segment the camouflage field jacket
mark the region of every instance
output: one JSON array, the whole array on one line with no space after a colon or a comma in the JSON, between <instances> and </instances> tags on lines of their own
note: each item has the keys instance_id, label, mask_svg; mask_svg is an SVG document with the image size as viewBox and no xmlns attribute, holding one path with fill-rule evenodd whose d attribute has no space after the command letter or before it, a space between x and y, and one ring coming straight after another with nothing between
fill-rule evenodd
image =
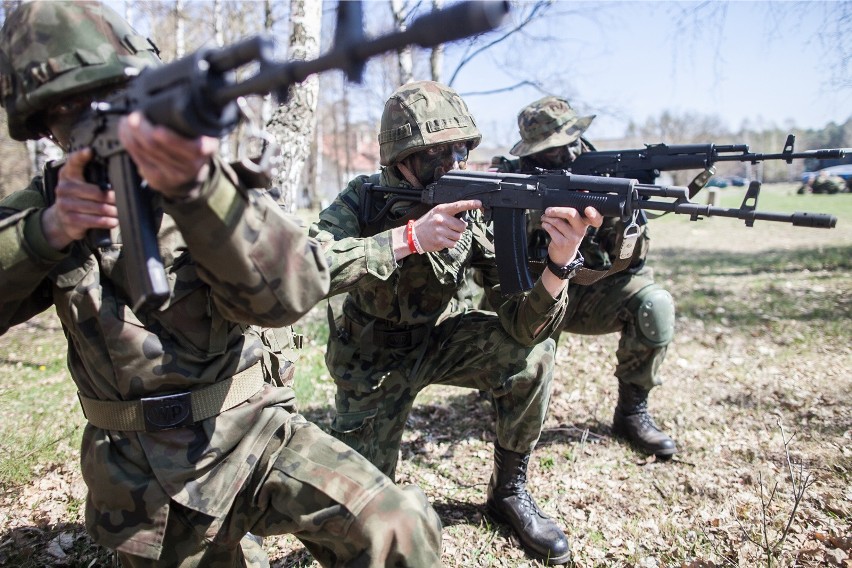
<instances>
[{"instance_id":1,"label":"camouflage field jacket","mask_svg":"<svg viewBox=\"0 0 852 568\"><path fill-rule=\"evenodd\" d=\"M463 309L457 299L466 297L467 269L475 269L481 272L485 290L498 312L502 325L513 338L523 345L530 345L548 338L562 321L567 305L567 292L563 291L557 299L552 298L540 281L527 293L504 298L500 292L491 236L480 212L472 212L468 229L454 248L420 255L414 254L396 262L392 248L391 229L400 224L415 204L404 202L395 204L388 215L374 227L367 226L361 221L362 185L368 180L386 186L406 186L385 168L379 175L356 177L321 214L308 233L319 241L326 252L331 274L330 296L345 292L344 313L355 313L378 322L386 327L433 324Z\"/></svg>"},{"instance_id":2,"label":"camouflage field jacket","mask_svg":"<svg viewBox=\"0 0 852 568\"><path fill-rule=\"evenodd\" d=\"M129 306L126 266L117 229L113 233L113 247L91 250L80 240L59 253L47 245L40 222L45 203L42 178L0 202L0 333L54 305L68 341L67 365L81 395L102 400L128 400L186 391L226 379L271 357L260 328L290 325L328 292L328 274L318 246L264 193L241 187L232 169L216 161L198 199L177 204L160 199L159 244L171 288L171 299L160 309L134 313ZM105 431L87 424L81 451L82 472L89 489L86 514L89 531L98 543L135 555L158 559L171 499L214 518L224 516L245 481L257 456L287 415L272 406L292 402L292 390L267 386L245 403L193 426L148 433Z\"/></svg>"}]
</instances>

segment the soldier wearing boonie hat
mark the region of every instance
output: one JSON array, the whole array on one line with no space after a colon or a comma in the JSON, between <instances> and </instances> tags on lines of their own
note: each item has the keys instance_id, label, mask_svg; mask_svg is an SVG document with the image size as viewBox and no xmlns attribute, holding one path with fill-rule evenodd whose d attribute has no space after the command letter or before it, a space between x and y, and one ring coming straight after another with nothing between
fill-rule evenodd
<instances>
[{"instance_id":1,"label":"soldier wearing boonie hat","mask_svg":"<svg viewBox=\"0 0 852 568\"><path fill-rule=\"evenodd\" d=\"M561 332L594 335L619 332L621 337L616 355L617 363L614 373L618 380L618 401L613 418L613 433L626 439L641 451L665 459L677 452L675 442L658 427L649 413L647 405L650 390L661 383L659 370L674 333L674 303L670 294L653 281L653 271L644 264L650 242L647 225L643 223L629 268L604 278L589 286L570 285L568 313L554 337L557 341ZM530 173L537 169L569 169L578 155L595 149L583 136L596 115L579 116L566 99L547 95L525 107L518 115L518 126L521 139L509 152L520 159L510 160L501 156L492 158L492 169L496 171ZM611 267L625 227L619 219L605 218L601 227L590 231L581 244L580 251L588 268L602 270ZM532 211L528 213L528 251L531 261L542 261L550 238L541 230L540 212ZM487 307L487 299L483 298L482 307Z\"/></svg>"},{"instance_id":2,"label":"soldier wearing boonie hat","mask_svg":"<svg viewBox=\"0 0 852 568\"><path fill-rule=\"evenodd\" d=\"M578 141L596 116L579 116L566 100L553 96L547 96L524 108L518 115L518 124L521 140L514 145L510 151L512 155L524 157L559 146L569 145Z\"/></svg>"}]
</instances>

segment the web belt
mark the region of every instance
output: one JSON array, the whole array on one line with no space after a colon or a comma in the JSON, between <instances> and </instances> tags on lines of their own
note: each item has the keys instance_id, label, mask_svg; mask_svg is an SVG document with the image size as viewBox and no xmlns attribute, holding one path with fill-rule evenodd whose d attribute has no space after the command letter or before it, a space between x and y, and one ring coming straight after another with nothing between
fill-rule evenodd
<instances>
[{"instance_id":1,"label":"web belt","mask_svg":"<svg viewBox=\"0 0 852 568\"><path fill-rule=\"evenodd\" d=\"M265 382L261 364L257 364L226 380L190 391L129 401L104 401L85 397L78 392L78 396L86 419L93 425L104 430L125 431L141 431L152 432L187 426L217 415L243 402L261 390Z\"/></svg>"}]
</instances>

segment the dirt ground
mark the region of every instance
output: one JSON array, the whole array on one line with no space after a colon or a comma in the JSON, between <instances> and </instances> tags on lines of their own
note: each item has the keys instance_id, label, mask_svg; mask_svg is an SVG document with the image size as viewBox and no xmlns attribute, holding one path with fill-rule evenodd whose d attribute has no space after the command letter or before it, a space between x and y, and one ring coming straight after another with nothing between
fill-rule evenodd
<instances>
[{"instance_id":1,"label":"dirt ground","mask_svg":"<svg viewBox=\"0 0 852 568\"><path fill-rule=\"evenodd\" d=\"M675 338L663 367L664 384L652 392L650 407L659 425L676 440L679 451L670 462L650 460L611 436L610 423L618 386L612 375L617 336L563 336L559 344L555 387L545 431L529 467L530 487L540 506L565 528L579 567L852 566L852 352L849 347L852 336L852 234L849 230L823 231L764 225L750 230L731 220L661 222L654 226L651 262L659 281L674 294L678 309ZM426 391L413 411L404 440L398 482L418 484L429 497L443 521L443 562L450 567L522 567L539 565L527 559L508 530L492 524L484 513L484 494L492 463L493 421L491 403L470 390L447 388ZM35 480L22 486L3 487L0 500L0 566L100 566L112 563L112 555L90 544L82 525L80 501L85 491L75 461L41 465ZM264 540L274 568L316 565L292 536ZM306 406L304 414L322 424L328 423L329 405ZM24 325L0 338L0 354L14 334L29 333ZM47 317L40 333L60 334ZM75 418L78 410L71 399L66 410Z\"/></svg>"}]
</instances>

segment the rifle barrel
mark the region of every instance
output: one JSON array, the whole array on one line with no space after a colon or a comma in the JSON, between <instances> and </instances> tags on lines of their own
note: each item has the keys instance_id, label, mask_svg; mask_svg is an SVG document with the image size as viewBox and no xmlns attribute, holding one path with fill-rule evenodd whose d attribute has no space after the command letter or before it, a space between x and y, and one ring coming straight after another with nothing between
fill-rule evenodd
<instances>
[{"instance_id":1,"label":"rifle barrel","mask_svg":"<svg viewBox=\"0 0 852 568\"><path fill-rule=\"evenodd\" d=\"M422 47L431 47L489 31L499 26L509 10L509 2L476 1L470 0L418 17L403 31L395 32L347 45L335 45L327 52L312 60L299 60L282 63L268 63L255 75L237 84L221 85L213 95L217 106L222 107L242 96L279 92L291 84L301 82L314 74L333 69L349 70L353 65L362 64L376 55L400 49L415 43ZM251 61L248 51L261 49L261 45L252 44L248 39L247 45L237 44L245 51L229 54L229 61L235 61L242 57Z\"/></svg>"},{"instance_id":2,"label":"rifle barrel","mask_svg":"<svg viewBox=\"0 0 852 568\"><path fill-rule=\"evenodd\" d=\"M788 213L770 212L717 207L689 202L664 202L648 200L639 200L635 206L641 209L671 212L678 214L688 214L695 220L700 218L713 216L734 218L750 222L757 220L780 222L788 222L795 226L819 228L835 228L837 221L837 217L829 214L802 212Z\"/></svg>"},{"instance_id":3,"label":"rifle barrel","mask_svg":"<svg viewBox=\"0 0 852 568\"><path fill-rule=\"evenodd\" d=\"M790 153L762 154L758 153L747 153L731 155L720 155L715 157L714 161L720 162L727 161L734 161L755 163L766 160L786 160L811 158L822 159L835 159L844 158L846 154L846 149L837 148L839 149L821 149L809 151Z\"/></svg>"}]
</instances>

